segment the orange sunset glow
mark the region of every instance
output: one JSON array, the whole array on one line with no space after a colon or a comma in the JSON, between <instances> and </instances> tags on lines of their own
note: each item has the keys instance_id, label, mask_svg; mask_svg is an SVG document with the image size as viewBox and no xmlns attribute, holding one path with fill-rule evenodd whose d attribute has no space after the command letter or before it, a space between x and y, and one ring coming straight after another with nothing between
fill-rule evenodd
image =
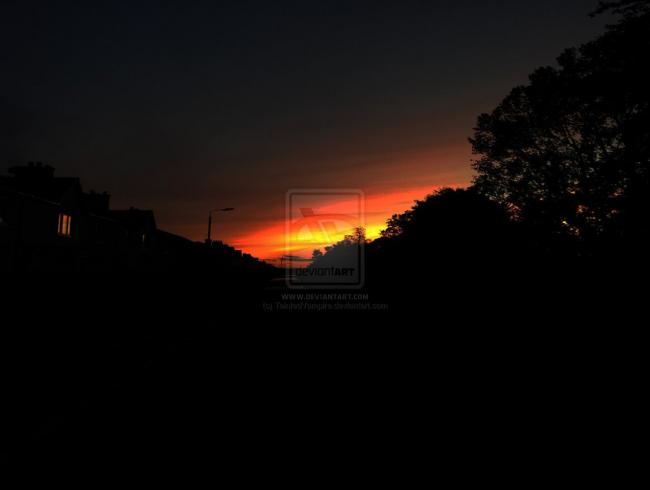
<instances>
[{"instance_id":1,"label":"orange sunset glow","mask_svg":"<svg viewBox=\"0 0 650 490\"><path fill-rule=\"evenodd\" d=\"M282 256L289 255L304 258L310 258L314 249L321 249L342 239L353 231L353 226L340 226L330 233L313 236L304 235L304 231L296 230L293 236L287 236L291 229L285 218L270 224L262 229L238 237L233 240L234 246L272 263L279 262ZM411 207L416 200L422 199L443 186L421 186L412 188L380 193L370 193L365 195L363 216L360 222L355 225L365 227L367 239L374 239L380 236L380 232L386 227L386 221L394 214L402 213ZM356 204L348 198L344 197L326 202L312 209L316 215L346 214L350 208L355 208ZM446 186L444 187L460 187L461 183Z\"/></svg>"},{"instance_id":2,"label":"orange sunset glow","mask_svg":"<svg viewBox=\"0 0 650 490\"><path fill-rule=\"evenodd\" d=\"M221 181L206 181L197 193L209 193L211 198L198 200L191 214L184 215L180 212L188 207L180 207L168 215L171 230L197 241L204 241L207 229L207 208L231 206L236 210L231 213L218 213L213 216L212 237L274 265L281 265L283 256L310 258L314 249L320 249L339 241L352 232L354 226L363 226L369 240L377 238L392 215L406 212L418 201L442 187L465 187L471 183L472 175L470 168L471 149L462 135L455 140L415 151L386 152L368 157L356 156L330 160L314 154L315 150L305 150L305 159L314 161L315 170L306 171L293 163L293 172L276 174L273 166L258 179L252 179L244 171L233 173L225 186ZM291 189L338 189L359 190L363 195L364 208L360 222L352 226L337 221L336 229L323 230L312 237L306 230L293 235L287 233L286 196ZM314 214L348 214L351 208L356 213L356 204L344 198L308 203ZM345 149L355 155L352 149Z\"/></svg>"},{"instance_id":3,"label":"orange sunset glow","mask_svg":"<svg viewBox=\"0 0 650 490\"><path fill-rule=\"evenodd\" d=\"M638 319L646 314L650 265L650 74L650 0L399 0L154 1L0 0L0 220L0 276L9 382L5 383L8 443L0 459L20 469L78 467L195 468L217 461L240 478L296 475L287 459L315 464L324 442L337 442L348 459L385 448L377 440L428 423L419 394L434 378L436 398L451 400L447 438L454 444L459 427L466 446L484 440L467 417L481 394L493 395L476 412L492 418L507 435L537 426L534 409L508 413L506 402L543 395L542 403L527 403L547 418L549 405L577 406L594 391L627 411L632 373L644 362L635 351ZM557 441L574 440L575 427L590 425L595 416L583 410L568 419L558 411L550 420ZM458 474L472 476L473 468L457 457ZM380 419L387 428L367 435Z\"/></svg>"}]
</instances>

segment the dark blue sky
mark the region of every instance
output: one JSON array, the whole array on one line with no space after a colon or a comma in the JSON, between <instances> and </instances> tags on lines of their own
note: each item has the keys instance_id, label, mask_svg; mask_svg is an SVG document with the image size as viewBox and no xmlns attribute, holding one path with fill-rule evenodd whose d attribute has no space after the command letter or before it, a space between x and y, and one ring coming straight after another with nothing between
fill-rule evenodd
<instances>
[{"instance_id":1,"label":"dark blue sky","mask_svg":"<svg viewBox=\"0 0 650 490\"><path fill-rule=\"evenodd\" d=\"M230 238L281 217L284 194L291 187L359 187L370 193L465 181L470 178L468 138L478 113L491 110L514 85L524 82L533 68L552 63L562 49L591 39L600 32L606 19L589 19L596 0L498 1L265 1L130 1L40 2L25 0L0 3L0 108L2 112L0 166L36 159L56 166L61 174L82 176L86 187L111 191L116 205L155 208L161 226L198 238L206 210L214 205L238 206L238 216L222 223L222 237Z\"/></svg>"}]
</instances>

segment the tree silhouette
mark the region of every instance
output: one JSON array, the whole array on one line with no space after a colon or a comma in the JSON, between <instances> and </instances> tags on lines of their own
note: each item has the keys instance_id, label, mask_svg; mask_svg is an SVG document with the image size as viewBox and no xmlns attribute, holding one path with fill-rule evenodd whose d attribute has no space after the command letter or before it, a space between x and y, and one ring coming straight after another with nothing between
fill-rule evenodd
<instances>
[{"instance_id":1,"label":"tree silhouette","mask_svg":"<svg viewBox=\"0 0 650 490\"><path fill-rule=\"evenodd\" d=\"M416 201L415 205L409 210L399 215L394 215L387 223L386 229L382 231L382 236L388 238L395 237L408 238L412 237L420 241L428 236L434 236L439 240L443 240L444 235L455 236L476 230L483 229L487 226L492 227L507 223L509 219L506 210L501 206L483 197L474 189L461 189L443 188L420 201Z\"/></svg>"},{"instance_id":2,"label":"tree silhouette","mask_svg":"<svg viewBox=\"0 0 650 490\"><path fill-rule=\"evenodd\" d=\"M421 201L417 201L411 209L400 215L394 215L387 223L387 227L382 233L382 238L371 244L369 254L378 250L390 260L413 260L424 266L430 263L440 268L449 257L458 258L458 262L466 261L471 256L473 264L481 258L488 263L497 255L503 255L510 247L506 242L511 241L514 225L505 207L479 194L475 188L463 189L444 188L438 191Z\"/></svg>"},{"instance_id":3,"label":"tree silhouette","mask_svg":"<svg viewBox=\"0 0 650 490\"><path fill-rule=\"evenodd\" d=\"M607 1L601 1L596 11L590 15L594 16L606 12L611 12L629 17L639 16L639 15L650 12L650 2L647 0L621 0L613 2Z\"/></svg>"},{"instance_id":4,"label":"tree silhouette","mask_svg":"<svg viewBox=\"0 0 650 490\"><path fill-rule=\"evenodd\" d=\"M567 235L587 243L611 235L624 235L641 224L628 210L647 207L647 192L650 187L650 110L647 91L650 81L645 65L650 47L650 15L647 1L602 3L599 11L611 10L625 15L622 20L597 39L577 49L566 50L558 59L559 67L542 67L532 74L528 85L516 87L492 113L480 115L471 143L477 158L473 164L477 174L475 184L479 192L507 206L516 218L534 225L541 232Z\"/></svg>"},{"instance_id":5,"label":"tree silhouette","mask_svg":"<svg viewBox=\"0 0 650 490\"><path fill-rule=\"evenodd\" d=\"M357 262L358 248L364 246L367 242L364 227L356 227L351 234L347 235L340 241L330 246L325 247L325 254L318 250L314 250L312 256L312 262L311 267L328 267L334 265L349 264L353 264Z\"/></svg>"}]
</instances>

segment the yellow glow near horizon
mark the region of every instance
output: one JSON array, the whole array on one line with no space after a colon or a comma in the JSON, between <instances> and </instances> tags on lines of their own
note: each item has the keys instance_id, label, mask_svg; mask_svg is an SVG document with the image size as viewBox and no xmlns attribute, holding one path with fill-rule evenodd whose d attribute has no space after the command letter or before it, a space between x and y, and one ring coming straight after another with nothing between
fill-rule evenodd
<instances>
[{"instance_id":1,"label":"yellow glow near horizon","mask_svg":"<svg viewBox=\"0 0 650 490\"><path fill-rule=\"evenodd\" d=\"M305 258L310 258L315 249L321 249L343 239L354 231L353 228L338 227L334 232L315 234L311 236L299 235L305 231L299 231L297 235L287 237L287 224L283 220L244 236L239 237L232 242L234 246L264 260L279 261L282 256L289 255ZM421 200L441 187L439 186L422 186L398 191L366 195L364 218L361 224L365 229L367 239L372 240L377 239L386 227L386 221L394 214L399 214L405 212L413 206L416 200ZM326 213L345 212L349 207L349 202L343 200L336 202L331 202L318 209L318 214ZM454 185L449 187L459 187Z\"/></svg>"}]
</instances>

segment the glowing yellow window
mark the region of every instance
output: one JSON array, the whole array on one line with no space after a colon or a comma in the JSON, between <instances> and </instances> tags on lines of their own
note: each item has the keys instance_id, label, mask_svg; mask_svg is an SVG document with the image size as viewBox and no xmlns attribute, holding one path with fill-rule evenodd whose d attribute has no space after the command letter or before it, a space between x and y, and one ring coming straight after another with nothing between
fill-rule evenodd
<instances>
[{"instance_id":1,"label":"glowing yellow window","mask_svg":"<svg viewBox=\"0 0 650 490\"><path fill-rule=\"evenodd\" d=\"M58 222L58 233L60 236L64 236L68 237L71 236L71 216L60 212Z\"/></svg>"}]
</instances>

